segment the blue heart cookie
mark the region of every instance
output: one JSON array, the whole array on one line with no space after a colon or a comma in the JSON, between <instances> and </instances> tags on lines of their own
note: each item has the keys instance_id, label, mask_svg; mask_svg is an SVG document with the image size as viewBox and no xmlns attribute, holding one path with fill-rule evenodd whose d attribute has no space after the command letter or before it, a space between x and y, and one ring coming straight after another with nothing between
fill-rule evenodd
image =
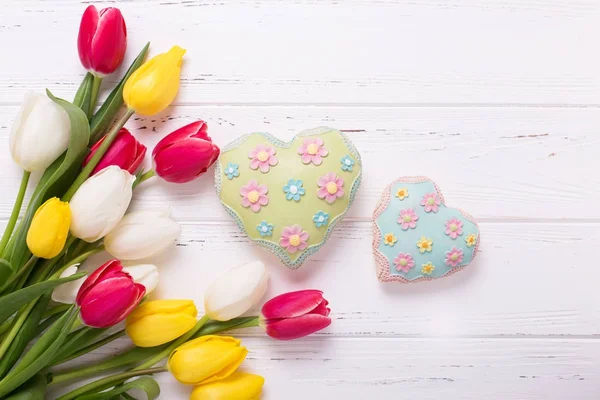
<instances>
[{"instance_id":1,"label":"blue heart cookie","mask_svg":"<svg viewBox=\"0 0 600 400\"><path fill-rule=\"evenodd\" d=\"M458 209L446 207L441 191L435 183L426 177L402 177L390 184L385 190L373 216L373 224L374 232L373 249L378 268L378 277L380 281L387 282L394 281L406 283L439 278L449 275L461 270L471 262L477 253L480 239L477 223L471 216Z\"/></svg>"}]
</instances>

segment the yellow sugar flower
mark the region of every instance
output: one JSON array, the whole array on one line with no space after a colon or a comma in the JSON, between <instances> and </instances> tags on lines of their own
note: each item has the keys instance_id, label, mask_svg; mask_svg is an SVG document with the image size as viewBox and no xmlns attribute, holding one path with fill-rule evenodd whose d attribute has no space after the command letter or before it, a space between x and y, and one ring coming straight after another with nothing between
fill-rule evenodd
<instances>
[{"instance_id":1,"label":"yellow sugar flower","mask_svg":"<svg viewBox=\"0 0 600 400\"><path fill-rule=\"evenodd\" d=\"M398 200L403 200L408 197L409 197L409 193L407 188L399 188L396 193L395 196L400 199Z\"/></svg>"},{"instance_id":2,"label":"yellow sugar flower","mask_svg":"<svg viewBox=\"0 0 600 400\"><path fill-rule=\"evenodd\" d=\"M431 252L432 250L432 246L433 242L432 239L427 238L423 235L417 243L417 247L419 248L420 253Z\"/></svg>"},{"instance_id":3,"label":"yellow sugar flower","mask_svg":"<svg viewBox=\"0 0 600 400\"><path fill-rule=\"evenodd\" d=\"M393 233L388 233L384 235L384 244L390 246L394 246L397 241L397 239L394 235Z\"/></svg>"},{"instance_id":4,"label":"yellow sugar flower","mask_svg":"<svg viewBox=\"0 0 600 400\"><path fill-rule=\"evenodd\" d=\"M468 247L471 247L475 245L477 241L477 235L475 234L471 234L467 236L465 240Z\"/></svg>"},{"instance_id":5,"label":"yellow sugar flower","mask_svg":"<svg viewBox=\"0 0 600 400\"><path fill-rule=\"evenodd\" d=\"M435 268L435 266L430 262L427 263L422 265L422 267L421 271L423 274L430 275L434 272Z\"/></svg>"}]
</instances>

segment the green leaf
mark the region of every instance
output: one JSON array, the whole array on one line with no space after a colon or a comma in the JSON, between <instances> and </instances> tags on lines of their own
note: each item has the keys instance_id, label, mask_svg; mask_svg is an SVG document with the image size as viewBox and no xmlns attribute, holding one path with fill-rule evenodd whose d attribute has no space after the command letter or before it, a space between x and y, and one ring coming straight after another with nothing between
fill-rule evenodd
<instances>
[{"instance_id":1,"label":"green leaf","mask_svg":"<svg viewBox=\"0 0 600 400\"><path fill-rule=\"evenodd\" d=\"M73 103L76 106L86 113L90 107L90 102L92 90L93 78L94 80L93 74L88 72L82 81L74 98Z\"/></svg>"},{"instance_id":2,"label":"green leaf","mask_svg":"<svg viewBox=\"0 0 600 400\"><path fill-rule=\"evenodd\" d=\"M148 400L152 400L157 399L160 394L160 387L154 379L150 377L145 376L115 387L111 390L87 395L79 396L77 400L106 400L125 393L130 390L135 389L141 390L145 392Z\"/></svg>"},{"instance_id":3,"label":"green leaf","mask_svg":"<svg viewBox=\"0 0 600 400\"><path fill-rule=\"evenodd\" d=\"M78 310L74 308L66 313L47 330L30 349L20 361L0 383L0 398L10 393L46 367L65 340L71 328L73 322L78 315Z\"/></svg>"},{"instance_id":4,"label":"green leaf","mask_svg":"<svg viewBox=\"0 0 600 400\"><path fill-rule=\"evenodd\" d=\"M46 294L41 297L30 312L28 317L20 328L7 351L0 360L0 378L4 377L18 360L31 340L36 337L38 333L37 329L50 300L50 295Z\"/></svg>"},{"instance_id":5,"label":"green leaf","mask_svg":"<svg viewBox=\"0 0 600 400\"><path fill-rule=\"evenodd\" d=\"M4 259L0 259L0 286L3 286L4 284L12 275L14 271L12 264L8 261Z\"/></svg>"},{"instance_id":6,"label":"green leaf","mask_svg":"<svg viewBox=\"0 0 600 400\"><path fill-rule=\"evenodd\" d=\"M4 321L26 304L40 296L51 291L58 286L64 283L79 279L87 274L83 272L67 277L50 280L31 285L19 290L4 296L0 298L0 321Z\"/></svg>"},{"instance_id":7,"label":"green leaf","mask_svg":"<svg viewBox=\"0 0 600 400\"><path fill-rule=\"evenodd\" d=\"M125 84L128 79L143 63L146 57L150 43L148 42L133 62L124 76L119 83L113 90L100 108L92 118L90 122L91 130L91 137L90 144L93 144L101 138L114 119L123 104L123 91Z\"/></svg>"},{"instance_id":8,"label":"green leaf","mask_svg":"<svg viewBox=\"0 0 600 400\"><path fill-rule=\"evenodd\" d=\"M71 129L69 146L65 154L51 165L43 175L32 197L20 224L15 234L14 248L12 250L10 261L15 269L19 269L25 262L29 258L30 254L26 244L26 237L32 220L35 213L43 201L47 199L46 195L47 191L55 185L61 177L73 169L74 163L78 169L82 160L86 153L90 135L88 120L84 112L74 105L64 100L56 98L47 90L48 97L64 108L69 117Z\"/></svg>"},{"instance_id":9,"label":"green leaf","mask_svg":"<svg viewBox=\"0 0 600 400\"><path fill-rule=\"evenodd\" d=\"M47 386L47 381L44 375L36 375L24 384L16 391L12 393L12 394L5 398L5 400L44 400Z\"/></svg>"},{"instance_id":10,"label":"green leaf","mask_svg":"<svg viewBox=\"0 0 600 400\"><path fill-rule=\"evenodd\" d=\"M67 338L63 346L55 356L52 362L53 365L65 358L69 356L76 351L92 343L107 331L109 329L107 328L100 329L85 327L78 331L71 333Z\"/></svg>"}]
</instances>

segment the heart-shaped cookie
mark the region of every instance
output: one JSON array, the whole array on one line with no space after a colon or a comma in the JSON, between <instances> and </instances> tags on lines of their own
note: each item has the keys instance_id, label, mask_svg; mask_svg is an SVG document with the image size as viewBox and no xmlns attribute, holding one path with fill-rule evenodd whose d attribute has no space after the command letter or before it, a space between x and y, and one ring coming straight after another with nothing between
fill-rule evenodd
<instances>
[{"instance_id":1,"label":"heart-shaped cookie","mask_svg":"<svg viewBox=\"0 0 600 400\"><path fill-rule=\"evenodd\" d=\"M259 245L268 249L277 255L283 264L292 269L300 267L307 257L319 250L325 243L334 227L343 217L351 205L360 184L362 169L360 155L347 137L339 131L331 128L321 127L301 132L290 142L284 142L266 133L253 133L242 137L223 148L215 173L217 192L223 205L247 236Z\"/></svg>"},{"instance_id":2,"label":"heart-shaped cookie","mask_svg":"<svg viewBox=\"0 0 600 400\"><path fill-rule=\"evenodd\" d=\"M480 239L477 223L471 216L458 209L452 208L446 206L441 192L435 183L426 177L402 177L390 184L385 190L379 203L374 212L373 221L374 234L373 249L377 264L379 280L385 282L395 281L406 283L441 278L461 270L471 262L477 253Z\"/></svg>"}]
</instances>

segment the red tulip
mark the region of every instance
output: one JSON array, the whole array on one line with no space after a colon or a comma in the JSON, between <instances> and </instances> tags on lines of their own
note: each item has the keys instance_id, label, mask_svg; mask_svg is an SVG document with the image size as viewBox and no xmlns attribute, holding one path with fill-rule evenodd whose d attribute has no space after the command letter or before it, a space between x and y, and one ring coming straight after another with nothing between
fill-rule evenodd
<instances>
[{"instance_id":1,"label":"red tulip","mask_svg":"<svg viewBox=\"0 0 600 400\"><path fill-rule=\"evenodd\" d=\"M104 76L113 73L119 66L122 62L126 51L127 43L127 32L124 19L119 9L110 7L98 11L95 6L89 5L83 14L78 37L78 50L80 60L85 69L99 76Z\"/></svg>"},{"instance_id":2,"label":"red tulip","mask_svg":"<svg viewBox=\"0 0 600 400\"><path fill-rule=\"evenodd\" d=\"M291 340L310 335L325 328L331 324L331 319L328 317L331 310L327 307L328 301L323 298L323 292L316 290L305 290L282 294L266 302L262 308L261 323L270 337L281 340Z\"/></svg>"},{"instance_id":3,"label":"red tulip","mask_svg":"<svg viewBox=\"0 0 600 400\"><path fill-rule=\"evenodd\" d=\"M93 175L111 165L115 165L128 172L134 174L143 161L146 151L146 147L137 141L133 135L125 128L121 128L115 139L91 174ZM84 166L89 162L103 141L104 137L90 149L90 152L84 162Z\"/></svg>"},{"instance_id":4,"label":"red tulip","mask_svg":"<svg viewBox=\"0 0 600 400\"><path fill-rule=\"evenodd\" d=\"M115 259L101 266L85 280L78 292L76 302L80 309L81 318L86 325L97 328L103 328L112 326L124 320L136 307L145 295L146 289L142 284L135 283L132 277L124 271L120 261Z\"/></svg>"},{"instance_id":5,"label":"red tulip","mask_svg":"<svg viewBox=\"0 0 600 400\"><path fill-rule=\"evenodd\" d=\"M168 135L158 143L153 152L156 174L166 181L176 183L183 183L191 181L203 174L217 159L220 153L219 147L212 143L211 139L207 134L207 124L203 121L197 121L181 128Z\"/></svg>"}]
</instances>

